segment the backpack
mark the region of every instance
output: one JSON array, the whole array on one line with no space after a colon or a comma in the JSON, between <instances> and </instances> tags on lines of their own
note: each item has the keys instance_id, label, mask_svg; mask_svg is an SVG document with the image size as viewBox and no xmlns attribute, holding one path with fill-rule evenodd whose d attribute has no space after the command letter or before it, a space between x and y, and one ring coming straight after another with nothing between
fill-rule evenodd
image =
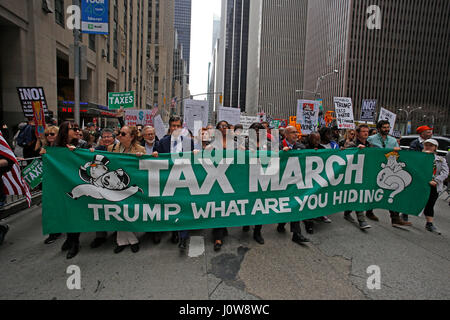
<instances>
[{"instance_id":1,"label":"backpack","mask_svg":"<svg viewBox=\"0 0 450 320\"><path fill-rule=\"evenodd\" d=\"M22 147L26 147L29 143L33 141L33 137L34 131L33 133L33 128L31 125L27 125L26 127L22 129L17 137L16 141L18 146Z\"/></svg>"}]
</instances>

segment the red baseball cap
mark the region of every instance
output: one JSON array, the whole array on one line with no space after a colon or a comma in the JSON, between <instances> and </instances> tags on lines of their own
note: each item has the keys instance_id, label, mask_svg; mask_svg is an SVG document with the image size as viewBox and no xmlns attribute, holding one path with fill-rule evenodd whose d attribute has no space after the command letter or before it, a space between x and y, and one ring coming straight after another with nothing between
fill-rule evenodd
<instances>
[{"instance_id":1,"label":"red baseball cap","mask_svg":"<svg viewBox=\"0 0 450 320\"><path fill-rule=\"evenodd\" d=\"M422 126L418 128L417 128L416 132L419 134L423 133L423 132L428 130L432 130L434 129L427 126Z\"/></svg>"}]
</instances>

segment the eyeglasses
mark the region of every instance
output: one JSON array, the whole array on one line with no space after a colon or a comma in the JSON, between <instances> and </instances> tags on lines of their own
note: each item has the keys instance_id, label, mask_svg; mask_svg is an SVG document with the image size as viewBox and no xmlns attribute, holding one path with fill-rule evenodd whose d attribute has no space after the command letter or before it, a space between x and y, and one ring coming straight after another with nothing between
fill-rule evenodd
<instances>
[{"instance_id":1,"label":"eyeglasses","mask_svg":"<svg viewBox=\"0 0 450 320\"><path fill-rule=\"evenodd\" d=\"M224 128L228 128L228 126L226 125L222 125L218 127L220 128L218 129Z\"/></svg>"},{"instance_id":2,"label":"eyeglasses","mask_svg":"<svg viewBox=\"0 0 450 320\"><path fill-rule=\"evenodd\" d=\"M102 139L106 139L113 138L113 136L103 136Z\"/></svg>"},{"instance_id":3,"label":"eyeglasses","mask_svg":"<svg viewBox=\"0 0 450 320\"><path fill-rule=\"evenodd\" d=\"M120 132L120 136L124 137L128 134L127 133L123 132Z\"/></svg>"},{"instance_id":4,"label":"eyeglasses","mask_svg":"<svg viewBox=\"0 0 450 320\"><path fill-rule=\"evenodd\" d=\"M46 137L50 136L54 137L52 136L56 136L56 134L55 133L46 133L45 135Z\"/></svg>"}]
</instances>

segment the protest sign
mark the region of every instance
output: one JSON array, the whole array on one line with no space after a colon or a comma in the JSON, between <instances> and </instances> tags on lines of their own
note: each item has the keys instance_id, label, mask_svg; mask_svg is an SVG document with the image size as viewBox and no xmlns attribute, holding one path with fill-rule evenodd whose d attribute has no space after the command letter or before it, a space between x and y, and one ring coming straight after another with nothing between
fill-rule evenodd
<instances>
[{"instance_id":1,"label":"protest sign","mask_svg":"<svg viewBox=\"0 0 450 320\"><path fill-rule=\"evenodd\" d=\"M227 121L229 124L234 125L239 124L241 120L241 109L237 108L218 107L218 116L217 118L218 122L221 121Z\"/></svg>"},{"instance_id":2,"label":"protest sign","mask_svg":"<svg viewBox=\"0 0 450 320\"><path fill-rule=\"evenodd\" d=\"M120 109L122 107L125 109L130 108L134 108L135 106L134 104L135 100L134 91L129 91L131 92L108 93L108 106L110 110L116 109Z\"/></svg>"},{"instance_id":3,"label":"protest sign","mask_svg":"<svg viewBox=\"0 0 450 320\"><path fill-rule=\"evenodd\" d=\"M375 122L376 104L377 100L363 100L362 105L360 119L360 121L371 122L371 123Z\"/></svg>"},{"instance_id":4,"label":"protest sign","mask_svg":"<svg viewBox=\"0 0 450 320\"><path fill-rule=\"evenodd\" d=\"M153 122L153 117L154 113L150 110L142 110L129 109L125 110L125 124L128 126L135 126L139 125L146 126L153 126L154 120Z\"/></svg>"},{"instance_id":5,"label":"protest sign","mask_svg":"<svg viewBox=\"0 0 450 320\"><path fill-rule=\"evenodd\" d=\"M309 134L313 132L317 131L318 125L319 113L320 109L318 101L306 100L298 100L297 111L296 123L301 125L301 132L304 134Z\"/></svg>"},{"instance_id":6,"label":"protest sign","mask_svg":"<svg viewBox=\"0 0 450 320\"><path fill-rule=\"evenodd\" d=\"M202 100L195 100L187 99L184 103L184 123L187 128L197 137L199 131L202 127L206 127L208 124L209 114L208 101Z\"/></svg>"},{"instance_id":7,"label":"protest sign","mask_svg":"<svg viewBox=\"0 0 450 320\"><path fill-rule=\"evenodd\" d=\"M164 124L162 119L160 115L159 115L155 117L153 121L156 135L160 140L168 133L168 129Z\"/></svg>"},{"instance_id":8,"label":"protest sign","mask_svg":"<svg viewBox=\"0 0 450 320\"><path fill-rule=\"evenodd\" d=\"M41 101L34 101L32 102L33 112L33 117L35 125L35 132L37 137L44 134L46 126L45 121L45 117L43 108L42 103Z\"/></svg>"},{"instance_id":9,"label":"protest sign","mask_svg":"<svg viewBox=\"0 0 450 320\"><path fill-rule=\"evenodd\" d=\"M351 98L343 97L334 97L335 111L337 123L339 129L355 129L352 100Z\"/></svg>"},{"instance_id":10,"label":"protest sign","mask_svg":"<svg viewBox=\"0 0 450 320\"><path fill-rule=\"evenodd\" d=\"M82 13L81 22L81 28L83 33L96 34L103 34L107 35L109 30L109 0L81 0L81 9Z\"/></svg>"},{"instance_id":11,"label":"protest sign","mask_svg":"<svg viewBox=\"0 0 450 320\"><path fill-rule=\"evenodd\" d=\"M385 120L389 121L391 129L390 132L391 136L393 133L397 115L394 113L386 109L382 108L381 108L380 112L379 119L378 121Z\"/></svg>"},{"instance_id":12,"label":"protest sign","mask_svg":"<svg viewBox=\"0 0 450 320\"><path fill-rule=\"evenodd\" d=\"M247 116L241 115L240 118L240 124L242 124L244 130L243 130L242 134L246 136L248 135L248 131L250 127L253 123L259 123L259 117L257 116Z\"/></svg>"},{"instance_id":13,"label":"protest sign","mask_svg":"<svg viewBox=\"0 0 450 320\"><path fill-rule=\"evenodd\" d=\"M271 153L244 151L205 153L165 154L156 159L150 156L137 157L133 155L102 152L92 153L88 150L60 148L50 148L44 156L43 205L43 234L66 232L120 231L147 232L204 229L270 224L305 220L345 211L363 211L379 208L418 216L426 204L430 193L429 182L432 178L434 155L424 153L373 148L338 150L309 150ZM90 166L96 154L103 154L108 161L99 166Z\"/></svg>"},{"instance_id":14,"label":"protest sign","mask_svg":"<svg viewBox=\"0 0 450 320\"><path fill-rule=\"evenodd\" d=\"M43 88L41 87L18 87L17 89L24 114L25 118L34 118L33 102L40 102L45 116L49 116L48 108Z\"/></svg>"},{"instance_id":15,"label":"protest sign","mask_svg":"<svg viewBox=\"0 0 450 320\"><path fill-rule=\"evenodd\" d=\"M41 159L35 159L32 163L22 170L22 175L25 180L30 187L32 189L36 188L42 181L43 175L43 163Z\"/></svg>"}]
</instances>

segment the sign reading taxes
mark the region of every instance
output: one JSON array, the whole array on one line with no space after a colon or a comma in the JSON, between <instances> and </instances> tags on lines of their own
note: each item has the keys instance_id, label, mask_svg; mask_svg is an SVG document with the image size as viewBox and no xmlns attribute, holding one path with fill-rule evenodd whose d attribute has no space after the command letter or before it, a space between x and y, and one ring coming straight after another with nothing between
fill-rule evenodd
<instances>
[{"instance_id":1,"label":"sign reading taxes","mask_svg":"<svg viewBox=\"0 0 450 320\"><path fill-rule=\"evenodd\" d=\"M108 93L108 106L110 110L116 109L120 109L122 106L124 109L129 108L133 108L135 107L134 102L135 100L134 95L134 91L129 92L113 93Z\"/></svg>"}]
</instances>

